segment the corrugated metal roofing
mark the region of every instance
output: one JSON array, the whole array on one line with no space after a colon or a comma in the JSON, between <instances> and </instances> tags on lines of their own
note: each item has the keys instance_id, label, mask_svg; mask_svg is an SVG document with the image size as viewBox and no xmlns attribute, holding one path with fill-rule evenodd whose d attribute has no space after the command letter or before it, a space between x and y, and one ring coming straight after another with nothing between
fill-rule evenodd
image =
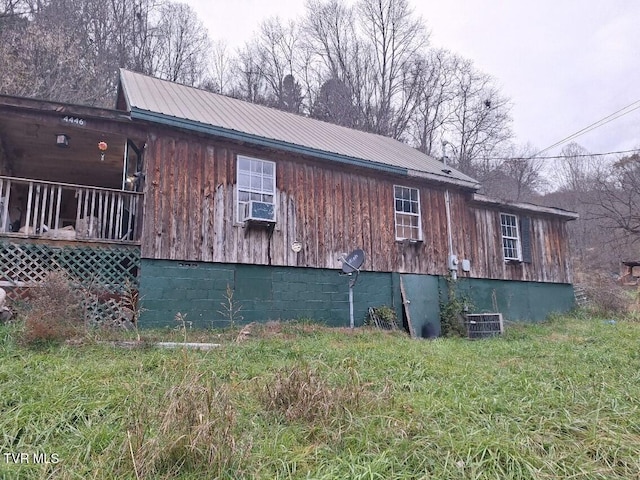
<instances>
[{"instance_id":1,"label":"corrugated metal roofing","mask_svg":"<svg viewBox=\"0 0 640 480\"><path fill-rule=\"evenodd\" d=\"M120 73L121 89L133 118L140 118L216 134L240 134L242 139L249 142L265 140L288 149L309 155L319 154L325 158L363 160L362 165L376 168L387 166L391 170L414 176L423 177L442 182L477 188L478 182L470 177L403 143L390 138L344 127L186 86L121 69Z\"/></svg>"},{"instance_id":2,"label":"corrugated metal roofing","mask_svg":"<svg viewBox=\"0 0 640 480\"><path fill-rule=\"evenodd\" d=\"M575 220L579 218L579 214L572 211L556 207L552 207L523 202L510 202L485 196L477 193L472 196L474 202L484 205L490 205L496 207L503 207L512 210L518 210L537 213L555 215L570 220Z\"/></svg>"}]
</instances>

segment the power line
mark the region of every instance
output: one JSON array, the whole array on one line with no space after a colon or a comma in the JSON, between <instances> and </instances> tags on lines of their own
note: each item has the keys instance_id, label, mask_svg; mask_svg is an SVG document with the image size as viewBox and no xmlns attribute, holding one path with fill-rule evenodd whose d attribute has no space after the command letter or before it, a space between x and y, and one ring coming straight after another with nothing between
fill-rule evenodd
<instances>
[{"instance_id":1,"label":"power line","mask_svg":"<svg viewBox=\"0 0 640 480\"><path fill-rule=\"evenodd\" d=\"M597 125L593 127L586 130L578 135L576 135L572 136L569 140L571 140L602 126L606 125L606 124L611 122L635 110L640 109L640 105L637 106L632 109L631 109L614 117L606 121L602 121ZM558 145L553 145L556 146Z\"/></svg>"},{"instance_id":2,"label":"power line","mask_svg":"<svg viewBox=\"0 0 640 480\"><path fill-rule=\"evenodd\" d=\"M545 156L510 157L502 157L488 158L488 160L532 160L537 159L541 160L554 159L573 158L588 157L597 157L618 154L635 153L640 152L640 149L630 149L632 150L613 151L601 153L593 153L585 154L567 155Z\"/></svg>"},{"instance_id":3,"label":"power line","mask_svg":"<svg viewBox=\"0 0 640 480\"><path fill-rule=\"evenodd\" d=\"M599 153L593 153L570 155L541 156L510 157L484 157L483 160L539 160L558 159L569 158L592 157L598 157L617 154L638 153L640 152L640 148L635 149L618 151L614 151Z\"/></svg>"},{"instance_id":4,"label":"power line","mask_svg":"<svg viewBox=\"0 0 640 480\"><path fill-rule=\"evenodd\" d=\"M637 100L626 106L599 120L553 144L539 151L530 158L538 157L541 154L555 147L574 139L606 124L620 117L640 108L640 100Z\"/></svg>"}]
</instances>

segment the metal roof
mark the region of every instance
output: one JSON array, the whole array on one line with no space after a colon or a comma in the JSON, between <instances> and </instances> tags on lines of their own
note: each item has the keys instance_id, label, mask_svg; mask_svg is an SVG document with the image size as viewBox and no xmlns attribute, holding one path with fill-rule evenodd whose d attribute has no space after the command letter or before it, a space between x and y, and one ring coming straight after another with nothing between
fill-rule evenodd
<instances>
[{"instance_id":1,"label":"metal roof","mask_svg":"<svg viewBox=\"0 0 640 480\"><path fill-rule=\"evenodd\" d=\"M121 69L120 74L120 88L132 118L136 118L183 128L345 163L477 189L479 185L476 180L409 146L394 139L345 127L263 106Z\"/></svg>"},{"instance_id":2,"label":"metal roof","mask_svg":"<svg viewBox=\"0 0 640 480\"><path fill-rule=\"evenodd\" d=\"M501 208L505 208L511 210L517 210L542 214L548 214L561 217L567 220L575 220L579 218L579 214L575 212L556 207L549 207L523 202L512 202L496 199L476 193L472 197L474 202L484 205L488 205Z\"/></svg>"}]
</instances>

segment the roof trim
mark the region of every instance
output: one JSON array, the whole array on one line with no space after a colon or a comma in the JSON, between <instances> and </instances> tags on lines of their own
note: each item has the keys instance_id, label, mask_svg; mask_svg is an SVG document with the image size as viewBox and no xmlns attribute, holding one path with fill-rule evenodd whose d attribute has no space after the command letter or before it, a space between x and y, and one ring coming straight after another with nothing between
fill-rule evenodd
<instances>
[{"instance_id":1,"label":"roof trim","mask_svg":"<svg viewBox=\"0 0 640 480\"><path fill-rule=\"evenodd\" d=\"M408 176L416 178L422 178L441 183L448 185L454 184L455 185L466 188L476 191L480 188L480 182L471 182L464 180L450 177L446 175L442 175L410 169L408 172Z\"/></svg>"},{"instance_id":2,"label":"roof trim","mask_svg":"<svg viewBox=\"0 0 640 480\"><path fill-rule=\"evenodd\" d=\"M568 220L575 220L579 218L579 215L575 212L570 211L555 207L546 207L528 203L516 202L509 202L492 198L477 193L473 195L472 202L479 204L507 208L507 209L531 212L542 214L547 214L564 218Z\"/></svg>"},{"instance_id":3,"label":"roof trim","mask_svg":"<svg viewBox=\"0 0 640 480\"><path fill-rule=\"evenodd\" d=\"M337 162L348 165L377 170L404 176L409 176L409 171L405 168L382 164L377 162L357 158L298 145L245 133L239 131L206 124L191 120L180 118L132 107L130 111L131 118L199 132L236 141L247 142L257 145L263 146ZM452 180L447 179L450 183Z\"/></svg>"},{"instance_id":4,"label":"roof trim","mask_svg":"<svg viewBox=\"0 0 640 480\"><path fill-rule=\"evenodd\" d=\"M5 108L54 115L70 115L109 120L129 122L131 120L128 112L120 110L91 106L74 104L33 98L4 95L0 95L0 108Z\"/></svg>"}]
</instances>

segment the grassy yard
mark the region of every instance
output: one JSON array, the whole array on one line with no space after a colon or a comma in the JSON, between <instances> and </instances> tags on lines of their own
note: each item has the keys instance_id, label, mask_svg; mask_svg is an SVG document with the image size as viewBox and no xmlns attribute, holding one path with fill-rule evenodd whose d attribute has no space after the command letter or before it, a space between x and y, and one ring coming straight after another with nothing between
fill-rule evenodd
<instances>
[{"instance_id":1,"label":"grassy yard","mask_svg":"<svg viewBox=\"0 0 640 480\"><path fill-rule=\"evenodd\" d=\"M505 337L480 341L456 339L412 340L403 335L362 329L352 332L304 323L257 325L245 341L237 343L230 334L187 332L187 341L210 340L224 345L211 351L165 350L148 347L128 349L95 341L35 350L19 345L17 327L0 328L0 429L2 433L1 479L253 478L372 479L623 479L640 478L640 323L619 321L614 324L596 318L563 317L543 324L508 327Z\"/></svg>"}]
</instances>

